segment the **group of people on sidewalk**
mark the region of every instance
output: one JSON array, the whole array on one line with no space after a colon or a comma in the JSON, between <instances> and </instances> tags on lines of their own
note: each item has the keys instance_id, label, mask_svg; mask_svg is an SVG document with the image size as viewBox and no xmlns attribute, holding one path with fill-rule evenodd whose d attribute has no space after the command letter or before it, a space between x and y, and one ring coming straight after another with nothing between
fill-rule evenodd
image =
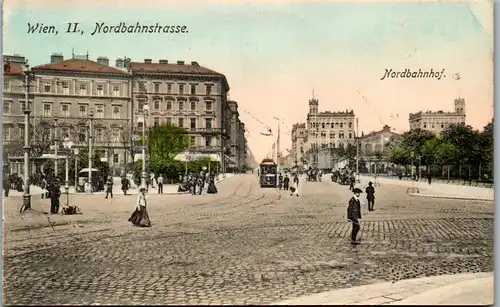
<instances>
[{"instance_id":1,"label":"group of people on sidewalk","mask_svg":"<svg viewBox=\"0 0 500 307\"><path fill-rule=\"evenodd\" d=\"M293 175L293 179L292 186L290 186L290 179L286 173L284 177L281 173L280 173L278 177L278 181L277 183L279 190L291 191L291 196L295 195L299 197L299 179L297 174L295 172Z\"/></svg>"},{"instance_id":2,"label":"group of people on sidewalk","mask_svg":"<svg viewBox=\"0 0 500 307\"><path fill-rule=\"evenodd\" d=\"M358 188L350 187L350 189L353 193L353 196L350 198L347 211L347 217L348 221L352 224L351 239L351 245L358 245L360 241L357 241L357 235L360 229L361 211L361 204L359 199L360 195L363 191ZM368 186L365 191L367 195L368 211L374 211L375 191L374 187L372 182L368 182Z\"/></svg>"}]
</instances>

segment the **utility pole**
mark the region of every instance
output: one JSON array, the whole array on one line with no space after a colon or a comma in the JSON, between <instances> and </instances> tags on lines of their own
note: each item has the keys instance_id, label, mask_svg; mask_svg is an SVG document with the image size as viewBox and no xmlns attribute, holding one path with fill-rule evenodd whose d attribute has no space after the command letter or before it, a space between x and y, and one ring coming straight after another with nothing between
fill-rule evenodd
<instances>
[{"instance_id":1,"label":"utility pole","mask_svg":"<svg viewBox=\"0 0 500 307\"><path fill-rule=\"evenodd\" d=\"M58 178L58 118L56 114L54 117L54 152L55 156L54 165L54 178Z\"/></svg>"},{"instance_id":2,"label":"utility pole","mask_svg":"<svg viewBox=\"0 0 500 307\"><path fill-rule=\"evenodd\" d=\"M93 139L92 135L93 131L92 132L93 116L93 112L94 111L90 110L89 119L89 138L88 136L89 143L88 162L88 193L92 193L93 192L92 183L92 143Z\"/></svg>"},{"instance_id":3,"label":"utility pole","mask_svg":"<svg viewBox=\"0 0 500 307\"><path fill-rule=\"evenodd\" d=\"M31 209L30 181L29 178L30 170L30 154L31 148L29 140L30 136L30 127L29 118L31 113L29 103L29 90L31 73L27 62L26 60L25 81L25 97L24 120L24 158L24 180L23 203L24 211Z\"/></svg>"}]
</instances>

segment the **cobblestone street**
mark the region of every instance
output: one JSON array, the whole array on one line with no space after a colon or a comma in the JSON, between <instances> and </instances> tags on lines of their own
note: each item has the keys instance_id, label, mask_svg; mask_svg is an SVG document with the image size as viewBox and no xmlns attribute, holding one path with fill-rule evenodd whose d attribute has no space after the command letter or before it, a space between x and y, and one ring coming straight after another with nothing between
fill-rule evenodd
<instances>
[{"instance_id":1,"label":"cobblestone street","mask_svg":"<svg viewBox=\"0 0 500 307\"><path fill-rule=\"evenodd\" d=\"M351 195L348 187L335 184L328 180L321 182L302 182L302 195L297 197L275 189L260 189L256 175L237 175L218 184L219 194L198 196L186 195L148 195L148 210L153 224L152 228L136 228L127 221L134 207L136 196L117 195L111 202L102 195L71 195L71 202L81 207L83 215L19 218L20 197L10 197L4 201L4 304L265 304L309 294L361 285L436 275L493 271L493 202L412 197L406 194L407 187L386 183L376 188L375 211L369 212L363 204L360 236L361 244L356 246L349 245L350 225L346 219L347 203ZM49 211L49 202L35 197L33 209ZM27 228L36 221L37 227Z\"/></svg>"}]
</instances>

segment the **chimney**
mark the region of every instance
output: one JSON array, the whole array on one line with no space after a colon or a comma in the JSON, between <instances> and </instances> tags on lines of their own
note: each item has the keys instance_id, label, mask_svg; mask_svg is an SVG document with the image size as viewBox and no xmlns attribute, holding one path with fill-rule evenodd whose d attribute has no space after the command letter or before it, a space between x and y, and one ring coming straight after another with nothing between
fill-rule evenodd
<instances>
[{"instance_id":1,"label":"chimney","mask_svg":"<svg viewBox=\"0 0 500 307\"><path fill-rule=\"evenodd\" d=\"M168 64L168 60L161 59L160 61L159 59L159 64Z\"/></svg>"},{"instance_id":2,"label":"chimney","mask_svg":"<svg viewBox=\"0 0 500 307\"><path fill-rule=\"evenodd\" d=\"M53 53L51 56L51 64L59 62L64 60L64 57L62 53Z\"/></svg>"},{"instance_id":3,"label":"chimney","mask_svg":"<svg viewBox=\"0 0 500 307\"><path fill-rule=\"evenodd\" d=\"M118 58L117 57L115 66L118 68L124 68L124 60L122 58Z\"/></svg>"},{"instance_id":4,"label":"chimney","mask_svg":"<svg viewBox=\"0 0 500 307\"><path fill-rule=\"evenodd\" d=\"M152 59L144 59L144 63L151 64L152 63Z\"/></svg>"},{"instance_id":5,"label":"chimney","mask_svg":"<svg viewBox=\"0 0 500 307\"><path fill-rule=\"evenodd\" d=\"M177 61L177 64L180 65L184 65L185 62L183 61Z\"/></svg>"},{"instance_id":6,"label":"chimney","mask_svg":"<svg viewBox=\"0 0 500 307\"><path fill-rule=\"evenodd\" d=\"M98 57L97 60L97 62L103 65L109 66L109 59L106 57Z\"/></svg>"},{"instance_id":7,"label":"chimney","mask_svg":"<svg viewBox=\"0 0 500 307\"><path fill-rule=\"evenodd\" d=\"M194 61L192 61L191 64L193 66L199 66L198 62Z\"/></svg>"}]
</instances>

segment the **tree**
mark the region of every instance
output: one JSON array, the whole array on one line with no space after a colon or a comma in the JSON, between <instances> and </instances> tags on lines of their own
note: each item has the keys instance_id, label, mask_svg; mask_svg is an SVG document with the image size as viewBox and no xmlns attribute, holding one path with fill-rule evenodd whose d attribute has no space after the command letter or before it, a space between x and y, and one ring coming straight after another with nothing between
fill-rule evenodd
<instances>
[{"instance_id":1,"label":"tree","mask_svg":"<svg viewBox=\"0 0 500 307\"><path fill-rule=\"evenodd\" d=\"M157 159L171 161L175 158L176 155L187 149L189 145L189 141L186 130L166 122L165 124L151 128L149 136L149 150L151 159Z\"/></svg>"},{"instance_id":2,"label":"tree","mask_svg":"<svg viewBox=\"0 0 500 307\"><path fill-rule=\"evenodd\" d=\"M403 148L399 147L396 147L392 148L389 154L389 161L397 165L403 165L401 166L407 165L411 163L409 159L409 153L406 152Z\"/></svg>"},{"instance_id":3,"label":"tree","mask_svg":"<svg viewBox=\"0 0 500 307\"><path fill-rule=\"evenodd\" d=\"M436 165L437 166L443 166L452 164L455 160L456 149L454 145L449 141L440 136L437 136L425 142L421 149L422 157L422 161L425 165L430 166Z\"/></svg>"},{"instance_id":4,"label":"tree","mask_svg":"<svg viewBox=\"0 0 500 307\"><path fill-rule=\"evenodd\" d=\"M120 127L120 131L121 131L119 140L125 152L124 158L125 158L124 164L126 168L129 160L128 157L130 157L130 161L134 161L135 157L135 152L133 146L133 132L129 124L124 124Z\"/></svg>"},{"instance_id":5,"label":"tree","mask_svg":"<svg viewBox=\"0 0 500 307\"><path fill-rule=\"evenodd\" d=\"M31 142L31 157L39 157L44 154L53 153L51 150L51 146L54 145L54 139L51 130L53 124L47 121L42 120L31 129L32 133Z\"/></svg>"},{"instance_id":6,"label":"tree","mask_svg":"<svg viewBox=\"0 0 500 307\"><path fill-rule=\"evenodd\" d=\"M458 165L460 175L461 177L461 166L464 165L469 166L469 171L472 166L480 167L482 162L483 156L480 133L474 130L470 125L458 124L452 124L442 131L443 139L449 142L455 146L456 150L455 157L456 155L455 165Z\"/></svg>"},{"instance_id":7,"label":"tree","mask_svg":"<svg viewBox=\"0 0 500 307\"><path fill-rule=\"evenodd\" d=\"M486 125L480 135L481 141L482 156L485 166L490 174L493 169L493 165L494 161L493 157L494 153L494 131L493 120Z\"/></svg>"}]
</instances>

